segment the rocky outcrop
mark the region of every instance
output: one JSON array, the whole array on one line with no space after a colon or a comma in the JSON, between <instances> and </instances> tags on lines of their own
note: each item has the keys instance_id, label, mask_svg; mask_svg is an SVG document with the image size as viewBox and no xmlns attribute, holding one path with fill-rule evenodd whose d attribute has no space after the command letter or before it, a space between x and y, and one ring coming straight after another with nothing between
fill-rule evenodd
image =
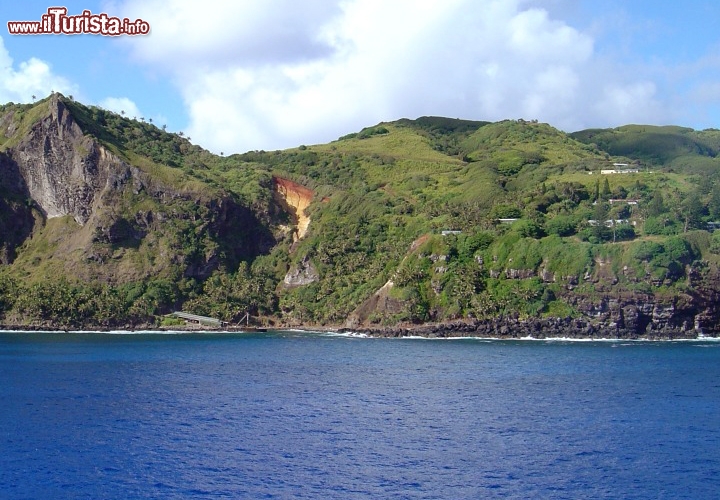
<instances>
[{"instance_id":1,"label":"rocky outcrop","mask_svg":"<svg viewBox=\"0 0 720 500\"><path fill-rule=\"evenodd\" d=\"M73 115L73 104L57 94L25 112L25 121L11 114L0 117L0 132L12 138L12 145L0 158L0 239L0 262L8 263L13 260L15 248L57 218L72 218L77 225L68 225L54 235L54 240L46 252L46 259L65 263L65 271L80 279L116 282L139 280L164 273L176 275L178 270L188 277L204 279L220 266L234 270L241 260L250 260L260 253L267 252L276 243L268 227L259 221L255 213L221 190L196 184L190 189L174 179L182 179L183 174L161 166L152 167L166 170L163 175L155 175L153 170L144 170L121 158L102 142L83 130ZM140 256L131 254L145 243Z\"/></svg>"},{"instance_id":2,"label":"rocky outcrop","mask_svg":"<svg viewBox=\"0 0 720 500\"><path fill-rule=\"evenodd\" d=\"M509 268L505 270L505 275L507 279L528 279L537 275L533 269L517 269Z\"/></svg>"},{"instance_id":3,"label":"rocky outcrop","mask_svg":"<svg viewBox=\"0 0 720 500\"><path fill-rule=\"evenodd\" d=\"M720 336L720 269L700 263L687 270L689 281L686 291L668 295L657 295L627 291L616 288L611 294L591 296L578 293L571 287L565 287L560 299L569 305L575 312L574 317L534 317L519 319L516 314L482 319L471 319L434 324L424 324L387 327L373 326L367 320L370 314L383 310L380 303L383 296L382 290L378 291L350 316L344 327L370 335L395 337L412 335L416 336L439 337L541 338L562 337L574 338L661 339L679 339ZM566 282L568 277L561 277Z\"/></svg>"},{"instance_id":4,"label":"rocky outcrop","mask_svg":"<svg viewBox=\"0 0 720 500\"><path fill-rule=\"evenodd\" d=\"M695 308L694 323L695 329L710 335L716 335L720 334L720 270L715 266L711 266L702 261L692 266L688 266L687 274L688 278L688 289L692 291L692 298Z\"/></svg>"},{"instance_id":5,"label":"rocky outcrop","mask_svg":"<svg viewBox=\"0 0 720 500\"><path fill-rule=\"evenodd\" d=\"M385 316L400 313L405 307L404 302L390 296L390 292L395 286L392 280L388 280L385 284L366 300L354 311L350 314L345 323L345 328L356 328L361 325L365 324L375 315Z\"/></svg>"},{"instance_id":6,"label":"rocky outcrop","mask_svg":"<svg viewBox=\"0 0 720 500\"><path fill-rule=\"evenodd\" d=\"M297 266L289 271L284 278L283 284L287 287L305 286L317 281L319 279L319 275L315 267L310 260L306 256Z\"/></svg>"},{"instance_id":7,"label":"rocky outcrop","mask_svg":"<svg viewBox=\"0 0 720 500\"><path fill-rule=\"evenodd\" d=\"M695 329L672 329L652 330L640 333L625 329L618 329L611 326L596 323L583 318L534 318L522 320L510 317L499 317L481 321L462 321L401 327L357 328L353 331L373 336L388 337L421 336L432 338L465 337L512 339L533 338L537 339L556 338L600 339L693 339L703 334Z\"/></svg>"},{"instance_id":8,"label":"rocky outcrop","mask_svg":"<svg viewBox=\"0 0 720 500\"><path fill-rule=\"evenodd\" d=\"M24 180L20 173L17 165L8 155L0 154L0 264L11 264L15 258L16 248L24 242L32 232L35 225L35 219L34 204L30 196Z\"/></svg>"},{"instance_id":9,"label":"rocky outcrop","mask_svg":"<svg viewBox=\"0 0 720 500\"><path fill-rule=\"evenodd\" d=\"M90 217L98 197L104 189L116 189L132 179L137 184L143 184L138 177L139 171L131 168L91 137L85 135L60 98L55 94L48 102L48 113L32 127L30 131L10 152L10 157L16 165L29 195L48 218L71 215L79 225L85 224Z\"/></svg>"},{"instance_id":10,"label":"rocky outcrop","mask_svg":"<svg viewBox=\"0 0 720 500\"><path fill-rule=\"evenodd\" d=\"M580 317L554 318L530 318L520 319L515 316L502 316L486 319L475 319L435 324L409 325L397 327L371 327L357 322L349 323L344 326L369 335L388 337L415 336L438 337L480 337L513 339L522 338L643 339L691 339L703 336L715 337L720 335L717 329L720 308L716 305L699 302L697 298L685 294L663 299L649 296L631 296L621 298L604 297L598 300L578 296L572 301L576 309L581 313Z\"/></svg>"}]
</instances>

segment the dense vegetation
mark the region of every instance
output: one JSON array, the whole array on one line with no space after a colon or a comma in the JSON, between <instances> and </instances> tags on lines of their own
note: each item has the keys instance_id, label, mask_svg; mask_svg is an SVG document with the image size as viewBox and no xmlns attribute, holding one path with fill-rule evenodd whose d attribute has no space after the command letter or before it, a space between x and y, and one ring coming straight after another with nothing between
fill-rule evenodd
<instances>
[{"instance_id":1,"label":"dense vegetation","mask_svg":"<svg viewBox=\"0 0 720 500\"><path fill-rule=\"evenodd\" d=\"M80 127L126 161L183 189L209 197L229 195L239 206L247 207L276 237L275 246L237 254L235 259L220 259L205 275L187 273L187 260L214 252L225 257L241 244L242 235L203 233L196 222L210 219L212 203L175 200L171 210L139 198L120 205L132 226L138 213L167 211L163 235L138 232L137 227L117 230L137 241L94 242L95 247L106 245L106 259L158 260L157 248L182 250L183 262L169 262L160 274L78 280L77 273L63 272L63 257L49 247L76 229L50 237L60 223L47 223L24 243L13 263L0 267L0 312L10 324L49 324L68 329L90 324L108 326L153 323L172 310L183 309L236 322L247 312L265 322L341 324L354 314L368 323L389 324L512 315L522 317L575 315L576 298L612 294L673 295L688 289L690 269L712 269L720 260L720 232L713 233L708 223L720 220L720 170L716 156L720 150L720 131L695 131L678 127L629 126L611 130L587 130L568 135L542 123L514 120L493 123L432 117L378 124L324 145L305 146L283 151L255 151L218 157L193 144L180 133L169 133L161 126L65 100ZM312 220L307 236L295 243L283 226L293 223L273 198L273 176L288 179L314 190L308 214ZM1 148L9 151L42 113L42 102L34 106L6 105L0 109L4 122ZM284 285L284 276L311 268L315 275L303 285ZM2 195L0 227L20 200ZM383 307L360 307L383 287L388 295ZM601 175L600 170L615 168L638 172ZM43 269L43 280L31 269Z\"/></svg>"}]
</instances>

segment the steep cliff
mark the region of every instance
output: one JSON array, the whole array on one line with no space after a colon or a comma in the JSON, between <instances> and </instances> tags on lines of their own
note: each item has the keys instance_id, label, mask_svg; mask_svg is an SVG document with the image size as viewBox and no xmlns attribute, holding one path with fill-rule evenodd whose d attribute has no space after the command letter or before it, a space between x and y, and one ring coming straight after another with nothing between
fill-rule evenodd
<instances>
[{"instance_id":1,"label":"steep cliff","mask_svg":"<svg viewBox=\"0 0 720 500\"><path fill-rule=\"evenodd\" d=\"M0 229L4 229L0 257L6 264L16 259L15 268L36 279L43 275L67 275L84 280L117 283L176 276L204 279L221 265L233 268L241 261L268 250L274 243L269 230L260 223L255 214L221 189L195 181L190 181L178 170L144 161L133 164L116 145L105 143L82 128L73 114L72 104L57 93L29 110L13 110L0 119L6 148L0 159L2 173L0 207ZM24 251L16 252L21 244Z\"/></svg>"},{"instance_id":2,"label":"steep cliff","mask_svg":"<svg viewBox=\"0 0 720 500\"><path fill-rule=\"evenodd\" d=\"M104 191L119 188L122 184L133 180L138 183L137 171L132 172L130 168L91 137L85 136L58 95L53 95L47 103L48 113L34 124L28 134L20 139L19 143L9 151L11 159L16 165L29 194L47 218L70 216L81 226L87 222Z\"/></svg>"}]
</instances>

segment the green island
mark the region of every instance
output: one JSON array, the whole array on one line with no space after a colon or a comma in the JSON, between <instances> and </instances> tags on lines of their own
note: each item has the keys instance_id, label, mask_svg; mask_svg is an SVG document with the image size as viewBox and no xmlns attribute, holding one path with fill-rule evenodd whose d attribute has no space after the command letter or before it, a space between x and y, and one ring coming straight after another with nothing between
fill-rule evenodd
<instances>
[{"instance_id":1,"label":"green island","mask_svg":"<svg viewBox=\"0 0 720 500\"><path fill-rule=\"evenodd\" d=\"M328 143L283 150L214 155L163 125L85 105L57 93L32 104L4 104L0 114L0 325L14 329L91 329L178 328L185 322L171 314L177 310L215 318L228 325L346 329L380 335L629 338L692 338L720 333L720 162L720 130L638 125L566 133L534 120L507 120L495 123L427 116L377 124Z\"/></svg>"}]
</instances>

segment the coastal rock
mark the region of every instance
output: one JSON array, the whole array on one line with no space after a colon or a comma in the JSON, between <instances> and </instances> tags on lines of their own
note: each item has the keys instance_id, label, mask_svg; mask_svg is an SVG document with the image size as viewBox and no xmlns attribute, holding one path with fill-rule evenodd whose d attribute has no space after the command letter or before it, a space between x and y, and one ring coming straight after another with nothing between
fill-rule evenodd
<instances>
[{"instance_id":1,"label":"coastal rock","mask_svg":"<svg viewBox=\"0 0 720 500\"><path fill-rule=\"evenodd\" d=\"M296 268L290 270L284 278L283 283L287 287L305 286L317 281L319 279L319 275L315 267L306 255Z\"/></svg>"},{"instance_id":2,"label":"coastal rock","mask_svg":"<svg viewBox=\"0 0 720 500\"><path fill-rule=\"evenodd\" d=\"M347 328L357 328L370 322L373 317L379 317L390 314L396 314L402 311L405 306L404 302L390 296L390 292L395 286L393 281L389 280L379 289L369 297L348 316L344 326ZM394 334L391 336L400 336Z\"/></svg>"},{"instance_id":3,"label":"coastal rock","mask_svg":"<svg viewBox=\"0 0 720 500\"><path fill-rule=\"evenodd\" d=\"M512 316L502 316L458 322L450 322L438 324L410 325L399 327L376 327L356 325L363 333L373 336L395 337L408 335L431 337L483 337L505 339L530 338L542 339L547 338L618 339L662 339L695 338L701 335L714 336L720 334L711 327L717 323L718 308L708 308L699 312L692 297L680 296L665 301L642 295L623 298L607 297L592 300L575 296L575 308L583 314L577 318L538 317L522 319Z\"/></svg>"}]
</instances>

